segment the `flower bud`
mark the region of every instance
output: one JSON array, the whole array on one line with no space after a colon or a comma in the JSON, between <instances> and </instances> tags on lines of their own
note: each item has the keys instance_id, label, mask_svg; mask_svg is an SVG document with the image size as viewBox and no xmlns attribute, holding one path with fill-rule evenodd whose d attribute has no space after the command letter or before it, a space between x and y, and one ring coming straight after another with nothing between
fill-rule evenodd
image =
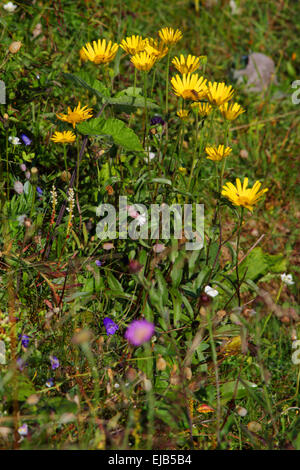
<instances>
[{"instance_id":1,"label":"flower bud","mask_svg":"<svg viewBox=\"0 0 300 470\"><path fill-rule=\"evenodd\" d=\"M24 186L23 185L20 181L16 181L14 184L14 189L17 194L22 194L24 190Z\"/></svg>"},{"instance_id":2,"label":"flower bud","mask_svg":"<svg viewBox=\"0 0 300 470\"><path fill-rule=\"evenodd\" d=\"M158 359L157 358L156 367L158 371L164 371L166 368L167 364L165 360L163 359L161 355L160 355Z\"/></svg>"},{"instance_id":3,"label":"flower bud","mask_svg":"<svg viewBox=\"0 0 300 470\"><path fill-rule=\"evenodd\" d=\"M13 54L17 53L20 49L22 45L23 44L19 41L15 41L11 43L9 47L9 52Z\"/></svg>"}]
</instances>

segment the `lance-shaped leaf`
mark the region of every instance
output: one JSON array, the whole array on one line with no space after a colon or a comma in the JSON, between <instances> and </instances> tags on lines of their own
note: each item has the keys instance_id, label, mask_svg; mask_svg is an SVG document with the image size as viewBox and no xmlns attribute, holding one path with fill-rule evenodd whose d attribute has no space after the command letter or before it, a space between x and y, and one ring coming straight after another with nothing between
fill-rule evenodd
<instances>
[{"instance_id":1,"label":"lance-shaped leaf","mask_svg":"<svg viewBox=\"0 0 300 470\"><path fill-rule=\"evenodd\" d=\"M98 96L98 98L103 99L103 98L107 101L110 97L110 93L106 86L100 81L92 77L85 71L80 71L76 75L68 73L63 74L66 79L70 80L74 83L83 87L87 89Z\"/></svg>"},{"instance_id":2,"label":"lance-shaped leaf","mask_svg":"<svg viewBox=\"0 0 300 470\"><path fill-rule=\"evenodd\" d=\"M85 135L96 136L108 136L112 138L115 144L123 147L128 150L135 151L144 151L138 137L133 130L127 127L123 121L113 118L108 119L100 118L96 118L76 125L79 132Z\"/></svg>"}]
</instances>

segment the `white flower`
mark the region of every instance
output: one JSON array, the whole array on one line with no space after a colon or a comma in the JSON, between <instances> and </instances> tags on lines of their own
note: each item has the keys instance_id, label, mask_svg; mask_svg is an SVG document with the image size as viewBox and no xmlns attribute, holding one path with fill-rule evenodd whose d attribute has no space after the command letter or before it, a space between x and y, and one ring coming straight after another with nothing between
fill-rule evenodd
<instances>
[{"instance_id":1,"label":"white flower","mask_svg":"<svg viewBox=\"0 0 300 470\"><path fill-rule=\"evenodd\" d=\"M148 152L149 154L149 159L150 161L154 159L156 157L156 153L150 151L152 150L149 148L147 148L146 151L147 153L147 157L144 158L145 162L148 162Z\"/></svg>"},{"instance_id":2,"label":"white flower","mask_svg":"<svg viewBox=\"0 0 300 470\"><path fill-rule=\"evenodd\" d=\"M24 215L19 215L17 218L18 221L20 226L24 225L25 219L26 221L27 216L23 214Z\"/></svg>"},{"instance_id":3,"label":"white flower","mask_svg":"<svg viewBox=\"0 0 300 470\"><path fill-rule=\"evenodd\" d=\"M219 294L217 290L213 289L211 286L207 285L204 290L207 295L211 297L215 297Z\"/></svg>"},{"instance_id":4,"label":"white flower","mask_svg":"<svg viewBox=\"0 0 300 470\"><path fill-rule=\"evenodd\" d=\"M12 143L14 145L20 145L21 143L20 139L17 137L9 136L8 141Z\"/></svg>"},{"instance_id":5,"label":"white flower","mask_svg":"<svg viewBox=\"0 0 300 470\"><path fill-rule=\"evenodd\" d=\"M285 274L281 274L281 278L282 282L286 284L287 285L293 285L294 283L293 279L291 274L289 274L283 273Z\"/></svg>"},{"instance_id":6,"label":"white flower","mask_svg":"<svg viewBox=\"0 0 300 470\"><path fill-rule=\"evenodd\" d=\"M230 0L229 5L230 6L232 15L237 15L241 13L241 10L237 5L235 0Z\"/></svg>"},{"instance_id":7,"label":"white flower","mask_svg":"<svg viewBox=\"0 0 300 470\"><path fill-rule=\"evenodd\" d=\"M11 2L9 2L5 4L4 3L3 7L6 11L10 12L14 12L17 7L17 5L15 5Z\"/></svg>"}]
</instances>

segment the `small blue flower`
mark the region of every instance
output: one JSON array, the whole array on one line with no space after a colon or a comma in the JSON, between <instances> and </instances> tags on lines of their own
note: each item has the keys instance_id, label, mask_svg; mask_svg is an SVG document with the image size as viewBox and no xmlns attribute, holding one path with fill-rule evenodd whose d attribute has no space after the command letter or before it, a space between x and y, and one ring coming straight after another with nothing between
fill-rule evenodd
<instances>
[{"instance_id":1,"label":"small blue flower","mask_svg":"<svg viewBox=\"0 0 300 470\"><path fill-rule=\"evenodd\" d=\"M26 365L27 365L21 357L19 359L18 357L16 361L17 365L17 368L21 371L23 371Z\"/></svg>"},{"instance_id":2,"label":"small blue flower","mask_svg":"<svg viewBox=\"0 0 300 470\"><path fill-rule=\"evenodd\" d=\"M39 187L36 188L38 194L41 196L43 195L43 192L41 188Z\"/></svg>"},{"instance_id":3,"label":"small blue flower","mask_svg":"<svg viewBox=\"0 0 300 470\"><path fill-rule=\"evenodd\" d=\"M99 268L102 264L100 260L96 260L95 263Z\"/></svg>"},{"instance_id":4,"label":"small blue flower","mask_svg":"<svg viewBox=\"0 0 300 470\"><path fill-rule=\"evenodd\" d=\"M32 140L27 136L23 133L21 133L21 139L26 146L30 145L32 142Z\"/></svg>"},{"instance_id":5,"label":"small blue flower","mask_svg":"<svg viewBox=\"0 0 300 470\"><path fill-rule=\"evenodd\" d=\"M52 370L53 370L57 369L60 365L58 358L55 356L50 356L50 361Z\"/></svg>"},{"instance_id":6,"label":"small blue flower","mask_svg":"<svg viewBox=\"0 0 300 470\"><path fill-rule=\"evenodd\" d=\"M46 385L46 387L50 388L54 386L54 381L51 377L50 379L48 379L45 385Z\"/></svg>"},{"instance_id":7,"label":"small blue flower","mask_svg":"<svg viewBox=\"0 0 300 470\"><path fill-rule=\"evenodd\" d=\"M160 124L160 125L164 125L165 123L165 122L161 116L157 115L155 115L155 116L151 118L151 122L150 122L152 126Z\"/></svg>"},{"instance_id":8,"label":"small blue flower","mask_svg":"<svg viewBox=\"0 0 300 470\"><path fill-rule=\"evenodd\" d=\"M19 338L21 341L22 346L25 348L27 348L29 344L30 339L28 335L22 334L21 335L20 333Z\"/></svg>"},{"instance_id":9,"label":"small blue flower","mask_svg":"<svg viewBox=\"0 0 300 470\"><path fill-rule=\"evenodd\" d=\"M104 325L105 326L107 335L111 335L115 334L115 333L118 329L119 328L117 324L111 319L109 317L105 317L103 321Z\"/></svg>"},{"instance_id":10,"label":"small blue flower","mask_svg":"<svg viewBox=\"0 0 300 470\"><path fill-rule=\"evenodd\" d=\"M18 433L22 436L26 436L28 433L28 426L26 423L24 424L18 428Z\"/></svg>"}]
</instances>

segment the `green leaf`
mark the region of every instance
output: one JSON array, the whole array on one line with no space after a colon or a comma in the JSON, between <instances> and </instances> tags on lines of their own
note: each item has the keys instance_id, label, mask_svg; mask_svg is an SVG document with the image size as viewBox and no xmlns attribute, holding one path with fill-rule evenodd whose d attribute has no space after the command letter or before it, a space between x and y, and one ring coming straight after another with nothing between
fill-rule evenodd
<instances>
[{"instance_id":1,"label":"green leaf","mask_svg":"<svg viewBox=\"0 0 300 470\"><path fill-rule=\"evenodd\" d=\"M88 72L82 71L75 75L67 73L63 74L65 78L71 80L72 82L85 88L92 92L92 93L97 95L97 97L101 99L106 98L104 99L110 98L110 92L103 83L93 77L90 76Z\"/></svg>"},{"instance_id":2,"label":"green leaf","mask_svg":"<svg viewBox=\"0 0 300 470\"><path fill-rule=\"evenodd\" d=\"M134 107L138 107L145 108L145 100L141 93L141 88L136 88L135 92L134 87L130 87L118 93L112 98L109 99L108 103L115 106L132 108ZM158 105L148 98L147 99L147 109L158 109L159 107Z\"/></svg>"},{"instance_id":3,"label":"green leaf","mask_svg":"<svg viewBox=\"0 0 300 470\"><path fill-rule=\"evenodd\" d=\"M153 178L148 182L153 183L158 183L163 184L172 185L172 181L168 179L164 178Z\"/></svg>"},{"instance_id":4,"label":"green leaf","mask_svg":"<svg viewBox=\"0 0 300 470\"><path fill-rule=\"evenodd\" d=\"M246 397L248 393L247 390L249 388L256 388L257 386L256 384L245 380L243 380L244 385L240 382L236 383L236 379L223 384L220 388L221 396L221 402L223 405L234 398L239 399Z\"/></svg>"},{"instance_id":5,"label":"green leaf","mask_svg":"<svg viewBox=\"0 0 300 470\"><path fill-rule=\"evenodd\" d=\"M264 253L261 247L255 247L250 253L245 260L241 263L240 268L240 277L242 277L247 269L246 278L254 281L270 272L279 273L284 272L287 268L287 264L282 254L273 255L266 253Z\"/></svg>"},{"instance_id":6,"label":"green leaf","mask_svg":"<svg viewBox=\"0 0 300 470\"><path fill-rule=\"evenodd\" d=\"M108 119L100 118L95 118L77 125L77 129L84 135L102 136L107 136L111 137L116 145L119 145L130 151L144 151L138 137L133 130L127 127L123 121L113 118Z\"/></svg>"}]
</instances>

